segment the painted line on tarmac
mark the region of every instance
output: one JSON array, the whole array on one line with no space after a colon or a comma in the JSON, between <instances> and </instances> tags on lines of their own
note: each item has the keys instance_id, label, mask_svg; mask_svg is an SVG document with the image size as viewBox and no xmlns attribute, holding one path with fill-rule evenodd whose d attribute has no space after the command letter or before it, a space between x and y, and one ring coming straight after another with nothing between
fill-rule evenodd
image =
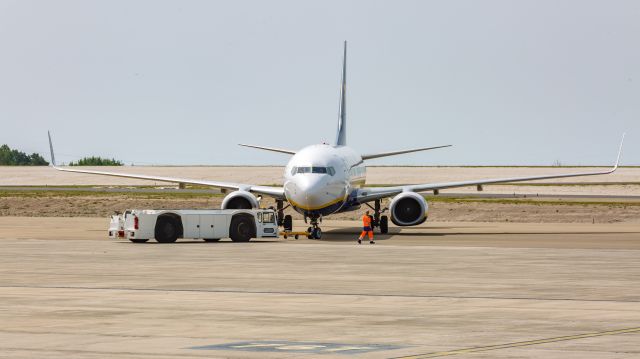
<instances>
[{"instance_id":1,"label":"painted line on tarmac","mask_svg":"<svg viewBox=\"0 0 640 359\"><path fill-rule=\"evenodd\" d=\"M199 293L244 294L281 295L307 295L330 296L365 297L415 298L436 299L478 299L501 300L551 301L582 302L634 303L639 303L640 300L622 299L623 300L609 299L589 299L567 298L547 298L525 297L506 297L484 296L463 296L447 295L393 294L363 293L347 293L300 291L277 291L245 290L203 289L144 288L110 287L67 286L20 285L0 285L0 288L48 289L90 290L107 291L131 291L154 292Z\"/></svg>"},{"instance_id":2,"label":"painted line on tarmac","mask_svg":"<svg viewBox=\"0 0 640 359\"><path fill-rule=\"evenodd\" d=\"M354 355L378 351L386 351L400 349L405 347L395 345L373 344L353 344L337 343L315 342L297 342L276 340L274 341L248 341L209 345L191 347L185 349L202 350L243 351L263 352L290 353L330 354Z\"/></svg>"},{"instance_id":3,"label":"painted line on tarmac","mask_svg":"<svg viewBox=\"0 0 640 359\"><path fill-rule=\"evenodd\" d=\"M640 327L635 327L616 330L596 332L587 333L575 335L563 336L542 339L509 343L485 346L473 347L448 351L427 353L408 356L397 357L393 359L423 359L457 355L495 350L521 347L537 345L556 342L569 341L587 338L605 336L633 333L640 333Z\"/></svg>"}]
</instances>

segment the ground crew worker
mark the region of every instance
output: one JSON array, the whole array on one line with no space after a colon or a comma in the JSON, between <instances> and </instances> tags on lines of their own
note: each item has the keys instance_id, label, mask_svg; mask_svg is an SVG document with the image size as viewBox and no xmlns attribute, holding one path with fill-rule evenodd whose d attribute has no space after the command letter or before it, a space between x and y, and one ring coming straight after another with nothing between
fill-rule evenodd
<instances>
[{"instance_id":1,"label":"ground crew worker","mask_svg":"<svg viewBox=\"0 0 640 359\"><path fill-rule=\"evenodd\" d=\"M369 238L369 242L370 244L374 244L375 243L373 239L373 229L371 225L371 216L369 215L369 211L367 210L363 216L362 218L363 224L363 230L361 234L358 239L358 244L362 244L362 239L368 234Z\"/></svg>"}]
</instances>

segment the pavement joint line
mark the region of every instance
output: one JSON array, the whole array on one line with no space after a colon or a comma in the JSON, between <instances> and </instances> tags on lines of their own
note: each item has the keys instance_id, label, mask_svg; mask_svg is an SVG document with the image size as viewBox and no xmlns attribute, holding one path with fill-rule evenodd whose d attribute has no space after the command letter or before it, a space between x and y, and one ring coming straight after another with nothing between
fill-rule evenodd
<instances>
[{"instance_id":1,"label":"pavement joint line","mask_svg":"<svg viewBox=\"0 0 640 359\"><path fill-rule=\"evenodd\" d=\"M537 345L550 343L575 340L594 337L635 333L640 333L640 327L634 327L608 331L595 332L564 336L533 340L500 344L484 346L464 348L448 351L436 352L397 357L392 359L423 359L440 357L457 355L495 350L520 347Z\"/></svg>"},{"instance_id":2,"label":"pavement joint line","mask_svg":"<svg viewBox=\"0 0 640 359\"><path fill-rule=\"evenodd\" d=\"M180 357L181 358L210 358L205 355L200 355L196 353L190 354L183 353L177 354L153 353L125 351L103 351L79 349L44 348L33 348L3 347L2 350L7 351L22 352L26 351L31 352L39 352L43 353L52 352L61 353L70 355L87 354L94 354L99 356L97 357L112 357L115 355L123 355L139 357L146 356L153 358L163 357L172 358Z\"/></svg>"},{"instance_id":3,"label":"pavement joint line","mask_svg":"<svg viewBox=\"0 0 640 359\"><path fill-rule=\"evenodd\" d=\"M442 299L478 299L501 300L549 301L586 302L634 303L639 303L640 300L623 300L601 299L554 298L516 297L469 296L435 295L386 294L365 293L302 292L288 291L266 291L232 290L198 289L146 288L106 287L66 286L43 286L21 285L0 285L0 288L48 289L92 290L109 291L173 292L198 293L219 293L223 294L228 293L244 294L289 295L309 295L332 296L357 296L376 297Z\"/></svg>"}]
</instances>

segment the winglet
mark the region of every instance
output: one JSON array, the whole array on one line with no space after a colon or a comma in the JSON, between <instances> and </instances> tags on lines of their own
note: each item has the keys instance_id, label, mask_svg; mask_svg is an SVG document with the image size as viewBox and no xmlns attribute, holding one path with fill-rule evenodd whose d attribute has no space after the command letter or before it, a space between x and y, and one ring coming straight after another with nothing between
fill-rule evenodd
<instances>
[{"instance_id":1,"label":"winglet","mask_svg":"<svg viewBox=\"0 0 640 359\"><path fill-rule=\"evenodd\" d=\"M56 167L55 157L53 147L51 138L50 131L48 131L48 137L50 149L51 166Z\"/></svg>"},{"instance_id":2,"label":"winglet","mask_svg":"<svg viewBox=\"0 0 640 359\"><path fill-rule=\"evenodd\" d=\"M624 140L626 133L623 133L621 141L619 146L619 150L617 156L616 162L612 170L612 172L616 170L618 167L621 156Z\"/></svg>"}]
</instances>

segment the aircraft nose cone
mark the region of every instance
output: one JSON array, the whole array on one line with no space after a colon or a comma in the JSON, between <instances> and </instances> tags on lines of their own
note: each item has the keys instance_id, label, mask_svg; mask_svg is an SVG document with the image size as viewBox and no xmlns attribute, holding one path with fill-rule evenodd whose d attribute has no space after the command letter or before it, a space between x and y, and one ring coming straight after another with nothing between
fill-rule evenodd
<instances>
[{"instance_id":1,"label":"aircraft nose cone","mask_svg":"<svg viewBox=\"0 0 640 359\"><path fill-rule=\"evenodd\" d=\"M326 193L326 181L323 177L325 176L309 175L311 176L300 176L292 180L285 184L285 190L290 198L297 206L301 206L305 209L315 209L322 206L327 202Z\"/></svg>"},{"instance_id":2,"label":"aircraft nose cone","mask_svg":"<svg viewBox=\"0 0 640 359\"><path fill-rule=\"evenodd\" d=\"M303 192L314 192L322 188L325 182L323 176L310 175L312 176L302 176L298 179L296 179L296 183L299 190Z\"/></svg>"}]
</instances>

